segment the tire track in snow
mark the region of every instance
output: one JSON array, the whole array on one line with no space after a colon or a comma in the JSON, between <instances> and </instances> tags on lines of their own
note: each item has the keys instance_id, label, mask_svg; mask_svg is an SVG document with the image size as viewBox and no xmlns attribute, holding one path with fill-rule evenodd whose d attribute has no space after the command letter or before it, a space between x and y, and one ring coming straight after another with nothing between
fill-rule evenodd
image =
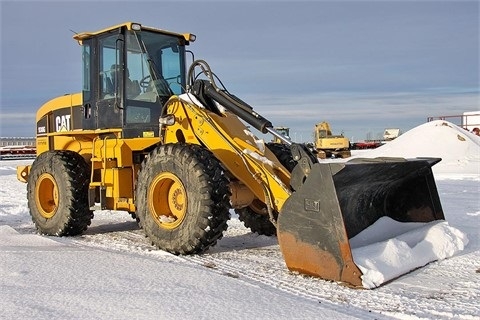
<instances>
[{"instance_id":1,"label":"tire track in snow","mask_svg":"<svg viewBox=\"0 0 480 320\"><path fill-rule=\"evenodd\" d=\"M282 259L278 248L272 248L262 249L252 248L239 251L230 249L224 246L218 246L210 249L216 253L206 253L197 255L177 256L159 250L149 242L142 230L127 230L93 234L88 234L70 239L75 245L92 247L107 250L145 254L157 259L161 257L185 262L195 266L202 266L222 275L231 277L258 286L267 286L295 296L313 301L328 309L361 319L372 319L373 314L378 319L389 319L389 318L375 313L366 311L360 308L346 306L344 298L340 295L334 296L338 303L327 300L320 296L297 287L295 279L303 275L289 275L284 263L277 264L275 260ZM282 273L286 274L288 279L284 279L278 276ZM252 263L257 264L255 269L250 268ZM270 261L268 265L262 266L262 263ZM163 254L158 255L159 251ZM257 272L258 268L262 271Z\"/></svg>"},{"instance_id":2,"label":"tire track in snow","mask_svg":"<svg viewBox=\"0 0 480 320\"><path fill-rule=\"evenodd\" d=\"M374 290L355 290L327 281L289 272L284 264L277 261L271 261L265 265L254 264L250 261L246 263L243 258L236 258L221 254L207 254L200 256L187 256L186 260L194 260L200 264L215 268L229 275L231 274L250 279L292 294L315 300L321 303L329 303L340 306L354 309L358 308L364 312L371 310L370 319L378 312L383 317L418 319L423 318L448 319L454 318L465 319L479 319L480 311L475 298L478 297L479 289L471 288L464 290L457 285L451 286L449 290L441 289L432 291L431 288L423 288L420 283L419 288L406 289L390 288L385 286ZM444 274L454 279L455 269L450 269L447 273L441 272L437 279L444 279ZM455 296L461 294L467 298L460 304ZM352 315L359 316L359 312ZM276 260L282 260L281 256ZM252 251L250 254L255 255Z\"/></svg>"},{"instance_id":3,"label":"tire track in snow","mask_svg":"<svg viewBox=\"0 0 480 320\"><path fill-rule=\"evenodd\" d=\"M327 281L290 272L286 267L276 239L252 234L234 227L233 233L228 231L215 247L200 255L176 256L156 249L144 235L142 229L126 230L84 235L74 241L79 244L111 250L116 250L146 254L158 259L167 259L182 260L191 264L203 266L221 274L254 284L268 286L287 293L316 302L327 308L360 318L402 319L406 317L416 319L425 318L448 319L455 317L461 319L475 319L480 313L480 309L476 307L475 298L479 292L479 288L470 288L465 292L460 292L458 286L454 286L449 290L439 290L432 293L431 288L422 288L421 283L416 287L405 283L401 278L395 283L372 290L355 290ZM445 270L445 267L439 267L438 280L447 277L454 279L458 270ZM461 303L453 297L458 294L464 294L467 299ZM435 263L428 267L437 267Z\"/></svg>"}]
</instances>

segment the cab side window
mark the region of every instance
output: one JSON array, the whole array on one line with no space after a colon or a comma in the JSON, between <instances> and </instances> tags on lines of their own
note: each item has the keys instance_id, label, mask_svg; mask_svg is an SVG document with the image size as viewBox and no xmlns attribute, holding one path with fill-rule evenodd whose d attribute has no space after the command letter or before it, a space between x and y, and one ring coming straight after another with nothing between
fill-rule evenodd
<instances>
[{"instance_id":1,"label":"cab side window","mask_svg":"<svg viewBox=\"0 0 480 320\"><path fill-rule=\"evenodd\" d=\"M104 38L99 41L100 58L99 75L100 99L107 99L114 98L120 94L121 83L122 79L120 69L119 71L120 56L120 45L117 45L118 35L113 35L108 37Z\"/></svg>"}]
</instances>

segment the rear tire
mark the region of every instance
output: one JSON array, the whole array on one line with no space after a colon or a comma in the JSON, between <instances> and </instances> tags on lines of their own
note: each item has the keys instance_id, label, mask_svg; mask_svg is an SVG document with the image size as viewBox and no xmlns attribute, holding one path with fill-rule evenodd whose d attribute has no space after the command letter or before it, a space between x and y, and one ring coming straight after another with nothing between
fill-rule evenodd
<instances>
[{"instance_id":1,"label":"rear tire","mask_svg":"<svg viewBox=\"0 0 480 320\"><path fill-rule=\"evenodd\" d=\"M271 236L276 235L276 227L270 220L266 205L262 202L258 200L255 200L250 206L239 209L234 209L235 213L239 216L239 220L243 222L245 227L249 228L251 231L260 235ZM276 143L267 143L266 145L274 154L282 165L290 172L293 170L297 163L293 158L290 148L288 145ZM278 212L273 211L274 218L278 218Z\"/></svg>"},{"instance_id":2,"label":"rear tire","mask_svg":"<svg viewBox=\"0 0 480 320\"><path fill-rule=\"evenodd\" d=\"M72 236L80 234L90 225L93 214L89 207L88 198L89 176L89 167L81 155L71 151L49 151L41 154L36 158L31 167L28 179L27 190L28 205L32 219L38 231L42 234L60 236Z\"/></svg>"},{"instance_id":3,"label":"rear tire","mask_svg":"<svg viewBox=\"0 0 480 320\"><path fill-rule=\"evenodd\" d=\"M204 252L222 238L224 232L227 228L227 222L230 217L230 213L228 180L225 176L225 172L213 154L204 148L196 145L176 144L168 144L157 147L143 162L138 177L136 193L136 214L137 220L154 245L163 250L176 254L190 254Z\"/></svg>"},{"instance_id":4,"label":"rear tire","mask_svg":"<svg viewBox=\"0 0 480 320\"><path fill-rule=\"evenodd\" d=\"M266 143L267 147L272 151L282 165L290 172L292 172L292 171L297 164L297 163L293 158L291 150L289 146L285 144L271 143Z\"/></svg>"},{"instance_id":5,"label":"rear tire","mask_svg":"<svg viewBox=\"0 0 480 320\"><path fill-rule=\"evenodd\" d=\"M239 220L242 221L245 227L250 229L251 231L260 235L271 236L276 235L276 228L274 224L270 221L266 205L262 202L256 199L250 206L234 210L237 215L239 216ZM275 219L278 214L275 210L274 213Z\"/></svg>"}]
</instances>

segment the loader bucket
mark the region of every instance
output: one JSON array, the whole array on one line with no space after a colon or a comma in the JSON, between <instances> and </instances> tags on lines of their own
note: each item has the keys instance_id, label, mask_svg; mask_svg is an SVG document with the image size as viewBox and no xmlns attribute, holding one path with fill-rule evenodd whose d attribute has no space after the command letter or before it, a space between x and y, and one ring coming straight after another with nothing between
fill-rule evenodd
<instances>
[{"instance_id":1,"label":"loader bucket","mask_svg":"<svg viewBox=\"0 0 480 320\"><path fill-rule=\"evenodd\" d=\"M353 260L349 239L368 227L381 217L386 216L401 222L426 222L445 219L442 210L431 167L442 159L432 158L403 159L399 158L377 158L375 159L356 159L343 163L315 163L304 184L287 199L279 214L277 229L278 240L287 266L292 271L340 282L353 287L362 287L362 273Z\"/></svg>"}]
</instances>

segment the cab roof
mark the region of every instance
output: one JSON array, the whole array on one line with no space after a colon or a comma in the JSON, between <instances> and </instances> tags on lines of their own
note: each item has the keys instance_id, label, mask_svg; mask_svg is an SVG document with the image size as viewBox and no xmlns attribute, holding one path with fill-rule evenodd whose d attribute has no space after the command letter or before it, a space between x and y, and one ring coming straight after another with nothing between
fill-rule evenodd
<instances>
[{"instance_id":1,"label":"cab roof","mask_svg":"<svg viewBox=\"0 0 480 320\"><path fill-rule=\"evenodd\" d=\"M126 22L121 24L115 25L98 31L88 32L83 32L75 34L73 37L76 40L81 44L83 40L89 39L98 35L118 29L122 27L126 27L128 31L129 30L147 30L152 32L170 35L181 37L185 38L186 41L194 41L195 35L188 33L177 33L165 30L141 25L140 23L130 22Z\"/></svg>"}]
</instances>

